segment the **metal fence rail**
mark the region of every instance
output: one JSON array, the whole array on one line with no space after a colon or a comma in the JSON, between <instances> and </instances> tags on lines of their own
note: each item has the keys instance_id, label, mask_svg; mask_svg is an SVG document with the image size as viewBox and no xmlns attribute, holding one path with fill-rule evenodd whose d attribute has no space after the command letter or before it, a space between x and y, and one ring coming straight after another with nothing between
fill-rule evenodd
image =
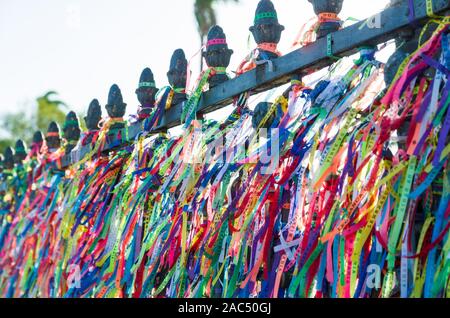
<instances>
[{"instance_id":1,"label":"metal fence rail","mask_svg":"<svg viewBox=\"0 0 450 318\"><path fill-rule=\"evenodd\" d=\"M403 30L410 28L413 24L423 22L430 12L427 8L431 2L434 14L438 14L450 9L450 0L403 0L398 6L387 8L379 14L380 27L375 27L369 22L373 17L338 31L307 46L303 47L273 61L272 70L264 64L236 78L230 80L208 91L203 94L198 107L198 113L206 114L226 106L232 104L233 98L245 92L252 94L257 94L288 83L293 75L303 75L335 63L333 56L344 57L356 53L361 46L370 45L374 46L394 38ZM180 124L180 115L182 111L183 103L173 107L166 112L155 131L174 127ZM76 163L90 151L92 146L88 145L64 157L61 162L61 167L65 168ZM128 127L128 142L132 141L143 130L142 123L137 123ZM106 144L103 150L107 151L118 146L113 144ZM410 15L412 11L410 7L411 2L414 7L414 16Z\"/></svg>"}]
</instances>

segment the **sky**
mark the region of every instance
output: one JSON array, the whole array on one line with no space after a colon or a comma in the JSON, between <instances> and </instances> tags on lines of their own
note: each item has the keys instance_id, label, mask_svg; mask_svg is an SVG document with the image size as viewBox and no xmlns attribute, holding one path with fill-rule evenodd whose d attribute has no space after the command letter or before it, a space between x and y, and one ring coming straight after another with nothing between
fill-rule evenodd
<instances>
[{"instance_id":1,"label":"sky","mask_svg":"<svg viewBox=\"0 0 450 318\"><path fill-rule=\"evenodd\" d=\"M91 100L96 97L103 106L106 102L110 86L115 83L121 88L129 113L136 113L138 103L135 93L141 71L146 67L152 68L158 88L167 85L166 75L172 53L177 48L183 48L188 59L192 58L192 70L195 78L199 68L197 53L201 47L193 11L194 0L56 0L0 0L0 116L23 109L29 110L36 106L34 100L51 89L58 92L59 98L67 103L72 110L84 114ZM234 52L229 70L233 70L254 46L248 28L252 23L258 0L241 0L239 4L230 3L217 5L218 24L223 27L230 47ZM315 16L311 4L306 0L273 0L278 13L279 20L285 27L279 47L283 53L288 53L295 38L302 25L311 18ZM390 0L345 0L343 10L340 16L344 19L351 17L358 19L365 19L383 10Z\"/></svg>"}]
</instances>

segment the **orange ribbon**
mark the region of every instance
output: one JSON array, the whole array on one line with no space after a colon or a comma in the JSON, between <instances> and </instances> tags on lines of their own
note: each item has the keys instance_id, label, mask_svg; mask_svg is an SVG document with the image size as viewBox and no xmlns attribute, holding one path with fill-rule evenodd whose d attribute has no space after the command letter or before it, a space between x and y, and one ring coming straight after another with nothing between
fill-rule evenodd
<instances>
[{"instance_id":1,"label":"orange ribbon","mask_svg":"<svg viewBox=\"0 0 450 318\"><path fill-rule=\"evenodd\" d=\"M324 12L325 13L321 13L318 15L319 23L328 22L337 22L341 21L337 14L336 13Z\"/></svg>"},{"instance_id":2,"label":"orange ribbon","mask_svg":"<svg viewBox=\"0 0 450 318\"><path fill-rule=\"evenodd\" d=\"M266 51L271 52L279 56L283 55L282 54L281 52L277 50L277 43L262 43L257 45L257 48Z\"/></svg>"}]
</instances>

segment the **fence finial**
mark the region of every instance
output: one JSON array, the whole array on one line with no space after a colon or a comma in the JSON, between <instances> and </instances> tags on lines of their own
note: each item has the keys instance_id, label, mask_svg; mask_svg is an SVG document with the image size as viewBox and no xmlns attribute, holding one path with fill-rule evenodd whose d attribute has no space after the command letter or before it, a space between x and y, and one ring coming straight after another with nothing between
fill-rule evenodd
<instances>
[{"instance_id":1,"label":"fence finial","mask_svg":"<svg viewBox=\"0 0 450 318\"><path fill-rule=\"evenodd\" d=\"M255 41L258 45L260 53L263 59L268 60L274 59L280 56L276 52L276 48L281 38L281 34L285 29L284 25L279 24L277 12L273 3L269 0L261 0L258 4L255 15L254 24L249 29L253 36Z\"/></svg>"},{"instance_id":2,"label":"fence finial","mask_svg":"<svg viewBox=\"0 0 450 318\"><path fill-rule=\"evenodd\" d=\"M44 139L43 135L41 131L36 131L33 135L32 144L37 144L41 146L42 146L43 140Z\"/></svg>"},{"instance_id":3,"label":"fence finial","mask_svg":"<svg viewBox=\"0 0 450 318\"><path fill-rule=\"evenodd\" d=\"M158 90L155 83L154 76L150 68L145 68L142 72L140 78L138 87L136 90L136 94L139 101L140 105L138 112L139 118L143 119L147 117L151 114L152 110L154 107L155 100L155 96Z\"/></svg>"},{"instance_id":4,"label":"fence finial","mask_svg":"<svg viewBox=\"0 0 450 318\"><path fill-rule=\"evenodd\" d=\"M67 114L63 129L65 141L67 142L65 150L66 154L69 154L75 147L80 139L81 131L79 124L79 120L78 117L75 112L71 111Z\"/></svg>"},{"instance_id":5,"label":"fence finial","mask_svg":"<svg viewBox=\"0 0 450 318\"><path fill-rule=\"evenodd\" d=\"M84 119L86 126L89 131L95 131L99 130L99 123L102 118L102 112L101 107L98 100L97 99L93 99L89 105L87 113L87 116L84 117Z\"/></svg>"},{"instance_id":6,"label":"fence finial","mask_svg":"<svg viewBox=\"0 0 450 318\"><path fill-rule=\"evenodd\" d=\"M188 62L182 49L176 49L171 58L169 71L167 73L167 77L170 85L174 93L171 101L167 108L170 108L171 106L179 104L187 99L185 91L186 90L187 72Z\"/></svg>"},{"instance_id":7,"label":"fence finial","mask_svg":"<svg viewBox=\"0 0 450 318\"><path fill-rule=\"evenodd\" d=\"M108 96L108 102L105 107L110 118L115 122L111 125L110 130L114 130L121 129L125 127L125 123L123 122L123 118L125 114L127 104L123 102L122 92L117 84L113 84L110 89Z\"/></svg>"},{"instance_id":8,"label":"fence finial","mask_svg":"<svg viewBox=\"0 0 450 318\"><path fill-rule=\"evenodd\" d=\"M14 151L11 147L7 147L4 152L4 169L9 170L13 169L14 167Z\"/></svg>"},{"instance_id":9,"label":"fence finial","mask_svg":"<svg viewBox=\"0 0 450 318\"><path fill-rule=\"evenodd\" d=\"M266 129L270 128L272 124L275 119L275 115L273 112L269 115L270 112L273 105L273 103L265 102L261 102L257 104L253 113L252 122L252 127L255 129L262 128L266 128Z\"/></svg>"},{"instance_id":10,"label":"fence finial","mask_svg":"<svg viewBox=\"0 0 450 318\"><path fill-rule=\"evenodd\" d=\"M226 73L226 69L230 63L231 55L233 54L233 50L229 49L223 29L220 26L216 25L209 30L207 38L208 40L206 47L206 51L202 53L206 61L207 66L213 69L214 73L208 81L210 86L210 88L218 85L228 80L229 79Z\"/></svg>"},{"instance_id":11,"label":"fence finial","mask_svg":"<svg viewBox=\"0 0 450 318\"><path fill-rule=\"evenodd\" d=\"M61 141L59 125L55 122L54 121L50 123L47 131L46 140L47 147L49 152L52 153L59 149L61 146Z\"/></svg>"},{"instance_id":12,"label":"fence finial","mask_svg":"<svg viewBox=\"0 0 450 318\"><path fill-rule=\"evenodd\" d=\"M16 141L15 147L14 162L19 165L23 163L23 162L27 156L27 148L23 140L20 139Z\"/></svg>"},{"instance_id":13,"label":"fence finial","mask_svg":"<svg viewBox=\"0 0 450 318\"><path fill-rule=\"evenodd\" d=\"M314 6L314 11L319 18L319 24L318 28L316 32L317 36L317 40L329 34L338 31L341 27L341 21L338 16L342 9L343 3L344 0L307 0Z\"/></svg>"},{"instance_id":14,"label":"fence finial","mask_svg":"<svg viewBox=\"0 0 450 318\"><path fill-rule=\"evenodd\" d=\"M36 131L33 135L33 136L29 153L29 158L32 159L31 162L31 166L34 167L37 165L37 160L35 160L42 152L44 141L44 137L41 131Z\"/></svg>"}]
</instances>

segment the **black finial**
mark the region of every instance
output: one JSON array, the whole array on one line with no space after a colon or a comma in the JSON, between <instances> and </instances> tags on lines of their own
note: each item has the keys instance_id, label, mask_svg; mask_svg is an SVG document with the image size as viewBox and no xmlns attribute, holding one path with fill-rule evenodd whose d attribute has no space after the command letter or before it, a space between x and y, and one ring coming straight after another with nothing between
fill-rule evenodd
<instances>
[{"instance_id":1,"label":"black finial","mask_svg":"<svg viewBox=\"0 0 450 318\"><path fill-rule=\"evenodd\" d=\"M341 25L341 21L336 16L341 12L344 0L307 0L313 5L314 11L318 16L325 14L329 14L326 22L321 22L318 28L317 33L317 39L321 38L325 36L330 33L334 32L340 29Z\"/></svg>"},{"instance_id":2,"label":"black finial","mask_svg":"<svg viewBox=\"0 0 450 318\"><path fill-rule=\"evenodd\" d=\"M67 142L66 149L65 148L66 153L70 153L72 150L76 145L79 139L81 134L81 130L79 125L79 121L78 117L76 113L72 111L70 111L67 115L65 121L63 130L64 136Z\"/></svg>"},{"instance_id":3,"label":"black finial","mask_svg":"<svg viewBox=\"0 0 450 318\"><path fill-rule=\"evenodd\" d=\"M155 97L158 90L156 86L153 74L150 68L145 68L142 72L140 78L138 87L136 91L137 97L141 105L138 112L141 117L143 116L145 117L150 114L155 102Z\"/></svg>"},{"instance_id":4,"label":"black finial","mask_svg":"<svg viewBox=\"0 0 450 318\"><path fill-rule=\"evenodd\" d=\"M24 161L27 156L27 150L24 141L19 139L16 143L15 146L15 150L14 161L16 164L20 164Z\"/></svg>"},{"instance_id":5,"label":"black finial","mask_svg":"<svg viewBox=\"0 0 450 318\"><path fill-rule=\"evenodd\" d=\"M171 103L172 104L168 106L176 105L186 100L187 99L185 91L187 78L187 72L188 62L182 49L176 49L171 58L169 71L168 71L167 75L169 83L174 91L174 94Z\"/></svg>"},{"instance_id":6,"label":"black finial","mask_svg":"<svg viewBox=\"0 0 450 318\"><path fill-rule=\"evenodd\" d=\"M115 84L111 86L108 96L108 102L106 106L107 112L110 118L121 118L125 115L126 109L126 105L128 105L123 102L123 99L120 88L118 87L119 86Z\"/></svg>"},{"instance_id":7,"label":"black finial","mask_svg":"<svg viewBox=\"0 0 450 318\"><path fill-rule=\"evenodd\" d=\"M273 4L270 0L261 0L258 4L255 15L254 25L249 28L252 33L256 43L259 44L267 43L270 44L278 44L281 38L281 34L285 27L279 24L278 19L277 13ZM268 52L269 54L269 59L278 57L278 55L272 52Z\"/></svg>"},{"instance_id":8,"label":"black finial","mask_svg":"<svg viewBox=\"0 0 450 318\"><path fill-rule=\"evenodd\" d=\"M212 76L209 81L210 87L213 87L228 80L225 69L229 66L231 57L233 51L229 49L223 29L220 26L216 25L211 27L208 33L207 37L208 41L206 45L206 51L203 52L203 56L206 60L206 64L210 67L216 68L216 75Z\"/></svg>"},{"instance_id":9,"label":"black finial","mask_svg":"<svg viewBox=\"0 0 450 318\"><path fill-rule=\"evenodd\" d=\"M343 3L344 0L307 0L312 4L314 8L314 12L318 15L321 13L326 13L324 12L338 14L342 11Z\"/></svg>"},{"instance_id":10,"label":"black finial","mask_svg":"<svg viewBox=\"0 0 450 318\"><path fill-rule=\"evenodd\" d=\"M44 137L41 131L36 131L33 135L31 147L29 154L30 157L33 158L37 157L37 155L41 153L42 148L44 141Z\"/></svg>"},{"instance_id":11,"label":"black finial","mask_svg":"<svg viewBox=\"0 0 450 318\"><path fill-rule=\"evenodd\" d=\"M266 129L270 128L272 124L275 119L275 115L273 113L270 117L260 128L259 126L270 110L273 104L268 102L260 102L255 108L252 119L252 125L254 129L261 128L266 128Z\"/></svg>"},{"instance_id":12,"label":"black finial","mask_svg":"<svg viewBox=\"0 0 450 318\"><path fill-rule=\"evenodd\" d=\"M57 133L59 134L60 132L59 125L55 122L54 121L50 123L48 129L48 133Z\"/></svg>"},{"instance_id":13,"label":"black finial","mask_svg":"<svg viewBox=\"0 0 450 318\"><path fill-rule=\"evenodd\" d=\"M35 144L40 144L42 145L44 137L43 136L42 132L40 131L36 131L33 136L32 143Z\"/></svg>"},{"instance_id":14,"label":"black finial","mask_svg":"<svg viewBox=\"0 0 450 318\"><path fill-rule=\"evenodd\" d=\"M260 0L257 6L257 8L255 14L254 25L265 24L279 24L278 19L277 12L275 9L274 5L271 0Z\"/></svg>"},{"instance_id":15,"label":"black finial","mask_svg":"<svg viewBox=\"0 0 450 318\"><path fill-rule=\"evenodd\" d=\"M51 122L49 125L46 137L46 143L48 148L50 152L54 152L55 150L59 149L61 145L61 141L59 125L55 122Z\"/></svg>"},{"instance_id":16,"label":"black finial","mask_svg":"<svg viewBox=\"0 0 450 318\"><path fill-rule=\"evenodd\" d=\"M150 68L146 68L142 71L139 82L139 87L153 87L153 89L156 85L155 86L154 76Z\"/></svg>"},{"instance_id":17,"label":"black finial","mask_svg":"<svg viewBox=\"0 0 450 318\"><path fill-rule=\"evenodd\" d=\"M389 86L392 82L399 68L403 61L407 58L409 54L400 48L399 48L390 56L385 66L384 73L384 77L386 85Z\"/></svg>"},{"instance_id":18,"label":"black finial","mask_svg":"<svg viewBox=\"0 0 450 318\"><path fill-rule=\"evenodd\" d=\"M14 168L14 151L11 147L7 147L4 152L4 169L10 170Z\"/></svg>"},{"instance_id":19,"label":"black finial","mask_svg":"<svg viewBox=\"0 0 450 318\"><path fill-rule=\"evenodd\" d=\"M174 52L171 58L170 64L170 68L167 74L168 79L171 86L176 89L185 89L186 85L187 73L187 66L188 62L182 49L178 49L174 51Z\"/></svg>"},{"instance_id":20,"label":"black finial","mask_svg":"<svg viewBox=\"0 0 450 318\"><path fill-rule=\"evenodd\" d=\"M216 25L213 25L209 30L207 36L207 45L206 50L207 52L212 50L223 49L228 49L228 45L226 40L226 36L223 30L220 26Z\"/></svg>"},{"instance_id":21,"label":"black finial","mask_svg":"<svg viewBox=\"0 0 450 318\"><path fill-rule=\"evenodd\" d=\"M102 118L102 112L101 107L98 100L97 99L93 99L89 105L86 118L85 116L84 118L87 129L90 131L94 131L99 130L99 123Z\"/></svg>"}]
</instances>

